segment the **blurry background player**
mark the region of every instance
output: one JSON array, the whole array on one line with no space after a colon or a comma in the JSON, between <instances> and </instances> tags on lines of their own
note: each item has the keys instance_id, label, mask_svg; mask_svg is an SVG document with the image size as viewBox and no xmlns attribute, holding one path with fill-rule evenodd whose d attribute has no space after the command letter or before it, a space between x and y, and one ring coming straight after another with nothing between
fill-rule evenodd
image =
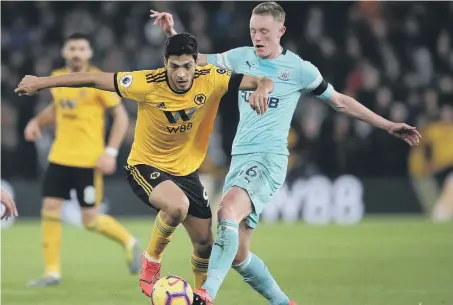
<instances>
[{"instance_id":1,"label":"blurry background player","mask_svg":"<svg viewBox=\"0 0 453 305\"><path fill-rule=\"evenodd\" d=\"M119 223L111 216L98 214L97 208L103 197L103 174L112 174L116 169L116 155L125 135L128 124L128 117L119 97L114 94L90 88L59 88L51 90L53 102L29 122L25 130L25 138L29 141L34 141L41 137L41 128L56 123L56 136L49 157L49 164L43 183L43 204L41 212L42 228L42 239L45 267L45 273L43 278L29 283L33 286L57 285L61 279L60 253L62 240L61 209L63 201L69 198L71 189L75 189L79 203L82 209L82 220L85 227L114 240L124 247L129 270L133 275L139 271L139 256L138 241ZM53 71L52 75L62 75L74 72L100 72L97 68L90 66L92 51L89 40L85 35L75 33L67 38L62 49L62 54L66 62L66 67ZM107 148L104 143L106 111L114 117Z\"/></svg>"},{"instance_id":2,"label":"blurry background player","mask_svg":"<svg viewBox=\"0 0 453 305\"><path fill-rule=\"evenodd\" d=\"M108 91L115 91L122 97L134 100L140 103L134 141L126 166L127 177L133 190L142 201L159 211L148 248L142 255L142 269L139 282L143 292L149 296L156 281L160 278L161 262L164 250L172 238L177 227L182 223L189 235L193 245L193 253L191 259L192 268L195 276L194 288L200 288L205 281L208 261L213 243L211 212L207 194L198 176L198 170L206 155L210 136L220 102L230 92L234 97L240 90L256 90L250 95L249 103L256 115L262 115L266 111L268 94L273 90L273 83L269 78L237 74L209 65L202 69L197 69L198 43L191 34L186 33L173 36L167 39L165 46L164 69L111 73L81 73L52 77L43 77L25 76L15 91L20 95L33 94L37 91L45 88L90 86Z\"/></svg>"},{"instance_id":3,"label":"blurry background player","mask_svg":"<svg viewBox=\"0 0 453 305\"><path fill-rule=\"evenodd\" d=\"M432 213L433 220L438 221L444 221L453 219L453 110L452 106L446 104L440 107L438 114L427 122L426 127L422 130L424 137L421 148L424 154L425 160L424 166L428 174L434 178L438 188L437 196ZM447 141L444 139L452 139Z\"/></svg>"},{"instance_id":4,"label":"blurry background player","mask_svg":"<svg viewBox=\"0 0 453 305\"><path fill-rule=\"evenodd\" d=\"M232 150L233 158L226 179L218 215L218 233L209 262L208 276L206 282L201 289L194 291L195 295L194 304L212 304L231 266L238 271L247 283L269 301L270 305L281 305L296 304L281 290L261 259L250 252L250 242L252 234L258 223L261 212L284 182L288 161L288 135L293 114L302 92L309 92L330 104L335 110L384 130L390 134L403 140L411 146L418 145L421 136L415 128L403 123L394 123L374 113L351 97L336 92L330 84L325 81L316 67L280 45L280 40L286 31L284 10L275 2L266 2L254 7L250 23L250 32L254 47L241 47L220 54L200 55L200 65L211 64L234 72L265 76L273 79L276 84L268 103L269 111L262 117L257 116L247 107L248 97L247 92L240 91L238 98L241 117ZM160 25L168 34L175 35L171 14L152 12L151 17L157 17L155 23Z\"/></svg>"}]
</instances>

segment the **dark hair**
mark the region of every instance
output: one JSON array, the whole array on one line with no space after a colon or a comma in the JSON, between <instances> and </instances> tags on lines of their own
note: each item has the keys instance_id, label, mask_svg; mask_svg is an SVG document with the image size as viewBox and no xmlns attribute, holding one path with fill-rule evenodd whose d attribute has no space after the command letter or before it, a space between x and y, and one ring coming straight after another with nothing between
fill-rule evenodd
<instances>
[{"instance_id":1,"label":"dark hair","mask_svg":"<svg viewBox=\"0 0 453 305\"><path fill-rule=\"evenodd\" d=\"M91 47L91 42L90 38L86 35L81 33L74 33L65 38L65 43L71 40L87 40Z\"/></svg>"},{"instance_id":2,"label":"dark hair","mask_svg":"<svg viewBox=\"0 0 453 305\"><path fill-rule=\"evenodd\" d=\"M188 33L181 33L167 38L165 44L165 58L167 59L173 55L177 56L186 55L191 55L196 60L198 56L198 44L196 38L192 34Z\"/></svg>"}]
</instances>

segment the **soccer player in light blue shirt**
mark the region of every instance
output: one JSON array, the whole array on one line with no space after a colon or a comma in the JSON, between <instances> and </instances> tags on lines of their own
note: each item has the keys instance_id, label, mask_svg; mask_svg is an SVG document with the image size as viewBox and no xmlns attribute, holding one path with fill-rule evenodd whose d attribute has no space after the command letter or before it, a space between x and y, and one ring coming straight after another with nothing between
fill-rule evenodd
<instances>
[{"instance_id":1,"label":"soccer player in light blue shirt","mask_svg":"<svg viewBox=\"0 0 453 305\"><path fill-rule=\"evenodd\" d=\"M339 93L325 81L319 71L314 65L288 50L281 47L280 40L286 29L284 25L285 12L276 2L267 2L257 5L253 10L250 22L250 30L253 47L241 47L219 54L204 55L199 54L198 65L212 64L234 72L268 77L274 81L274 91L269 95L267 111L261 117L247 104L251 92L239 91L238 101L240 119L233 145L231 165L225 181L223 196L218 213L218 233L210 258L206 282L201 289L195 291L194 305L212 304L223 281L231 266L240 273L243 279L272 305L295 305L279 287L261 259L249 251L250 241L253 230L257 227L260 214L284 181L286 176L288 155L287 140L291 119L302 92L312 93L329 104L338 111L382 129L412 145L418 145L421 136L415 128L402 123L395 123L387 120L371 111L351 97ZM164 31L171 35L175 33L171 14L152 11L151 17L156 17L155 24L159 24Z\"/></svg>"}]
</instances>

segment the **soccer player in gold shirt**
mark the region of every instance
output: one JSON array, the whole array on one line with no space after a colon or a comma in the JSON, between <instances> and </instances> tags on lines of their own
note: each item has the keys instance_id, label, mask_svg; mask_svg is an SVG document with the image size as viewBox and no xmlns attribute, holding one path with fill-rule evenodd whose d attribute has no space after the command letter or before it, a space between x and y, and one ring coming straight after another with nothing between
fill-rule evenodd
<instances>
[{"instance_id":1,"label":"soccer player in gold shirt","mask_svg":"<svg viewBox=\"0 0 453 305\"><path fill-rule=\"evenodd\" d=\"M55 88L51 90L53 102L29 122L25 130L25 138L30 141L34 141L40 137L42 126L56 124L56 135L48 158L50 163L46 172L43 185L43 203L41 211L42 225L42 241L45 265L45 273L43 278L29 283L33 286L48 286L60 283L61 277L60 254L62 231L60 220L60 213L63 201L69 198L71 189L75 189L79 203L82 209L82 218L84 226L88 229L99 233L118 242L125 248L127 260L131 274L138 273L140 265L140 252L137 241L123 226L109 215L98 215L97 207L102 200L103 192L103 175L115 172L117 151L123 140L128 126L128 117L120 98L115 94L92 88ZM101 72L89 64L92 52L88 38L81 34L74 34L66 39L62 51L63 56L66 61L66 67L53 71L52 75L70 75L74 72ZM113 115L113 125L107 147L105 149L104 139L105 111Z\"/></svg>"},{"instance_id":2,"label":"soccer player in gold shirt","mask_svg":"<svg viewBox=\"0 0 453 305\"><path fill-rule=\"evenodd\" d=\"M120 96L139 102L135 138L128 160L126 168L128 180L135 193L146 203L159 211L155 223L148 249L142 255L142 271L139 282L143 292L149 296L155 283L160 277L161 261L165 247L170 241L178 225L182 223L191 238L193 249L191 261L195 279L194 288L200 288L206 279L206 275L210 253L214 241L211 229L211 213L207 194L198 177L198 170L206 155L210 135L220 101L231 95L231 100L237 101L238 90L257 90L250 95L249 104L260 116L266 111L268 95L273 89L273 82L267 78L237 74L209 65L202 68L196 66L198 53L197 40L191 35L187 33L172 36L166 40L164 62L165 68L143 71L112 73L80 73L61 76L47 77L26 76L15 91L20 95L30 95L41 89L63 87L89 86L108 91L116 91Z\"/></svg>"}]
</instances>

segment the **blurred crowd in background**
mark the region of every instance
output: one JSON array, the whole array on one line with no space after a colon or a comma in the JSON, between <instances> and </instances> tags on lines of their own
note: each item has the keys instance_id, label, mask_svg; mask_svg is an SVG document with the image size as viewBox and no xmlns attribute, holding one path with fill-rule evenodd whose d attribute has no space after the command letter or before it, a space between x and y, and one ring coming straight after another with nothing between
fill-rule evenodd
<instances>
[{"instance_id":1,"label":"blurred crowd in background","mask_svg":"<svg viewBox=\"0 0 453 305\"><path fill-rule=\"evenodd\" d=\"M300 176L321 173L330 176L348 173L363 177L398 177L440 172L453 167L453 52L453 2L284 2L280 3L287 13L286 21L287 31L282 41L282 45L315 64L336 90L352 96L374 111L391 120L415 125L423 132L425 144L413 151L407 145L364 123L337 114L321 101L309 96L303 96L295 114L289 139L291 150L291 172ZM166 37L149 17L149 9L173 13L177 32L188 31L198 37L200 53L218 53L237 47L251 44L248 26L251 12L257 2L2 2L1 28L2 50L1 111L2 177L36 178L41 174L46 165L46 158L52 139L51 130L37 143L26 143L23 137L23 131L28 120L47 105L51 98L49 92L43 92L35 97L16 97L13 90L25 74L49 75L52 69L64 65L60 52L63 39L75 31L90 35L95 53L93 64L108 72L158 68L163 65L163 45ZM237 101L221 105L209 153L209 160L215 169L227 168L238 118ZM133 138L134 124L131 124L129 132L120 154L119 163L125 163ZM136 103L126 102L133 123L136 115Z\"/></svg>"}]
</instances>

